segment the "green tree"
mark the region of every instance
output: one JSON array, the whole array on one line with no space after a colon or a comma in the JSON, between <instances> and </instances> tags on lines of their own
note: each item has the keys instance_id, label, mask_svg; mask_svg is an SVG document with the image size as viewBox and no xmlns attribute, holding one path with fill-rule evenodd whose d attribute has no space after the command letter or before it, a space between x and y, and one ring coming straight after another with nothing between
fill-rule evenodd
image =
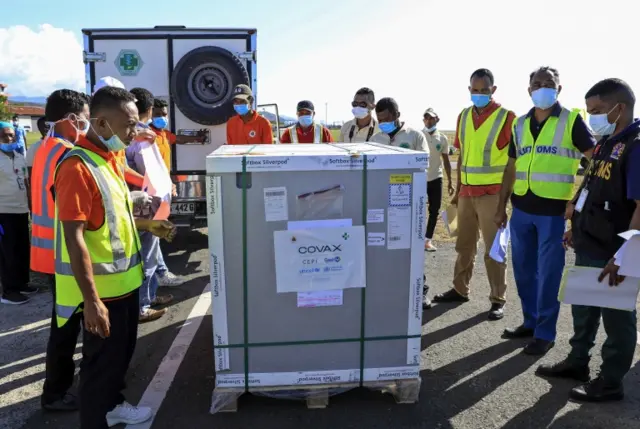
<instances>
[{"instance_id":1,"label":"green tree","mask_svg":"<svg viewBox=\"0 0 640 429\"><path fill-rule=\"evenodd\" d=\"M12 117L12 115L9 109L8 101L8 97L4 95L0 95L0 121L10 121Z\"/></svg>"}]
</instances>

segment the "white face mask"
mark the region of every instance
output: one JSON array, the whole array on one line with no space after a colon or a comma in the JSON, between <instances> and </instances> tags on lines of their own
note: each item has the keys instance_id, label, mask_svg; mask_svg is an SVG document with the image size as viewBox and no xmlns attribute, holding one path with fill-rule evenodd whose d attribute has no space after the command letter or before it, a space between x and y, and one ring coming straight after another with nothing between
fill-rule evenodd
<instances>
[{"instance_id":1,"label":"white face mask","mask_svg":"<svg viewBox=\"0 0 640 429\"><path fill-rule=\"evenodd\" d=\"M436 131L437 127L436 125L435 125L431 127L427 127L425 126L424 130L429 133L432 133Z\"/></svg>"},{"instance_id":2,"label":"white face mask","mask_svg":"<svg viewBox=\"0 0 640 429\"><path fill-rule=\"evenodd\" d=\"M361 107L356 107L352 109L352 112L355 118L359 119L363 119L367 117L369 115L369 111L367 108Z\"/></svg>"},{"instance_id":3,"label":"white face mask","mask_svg":"<svg viewBox=\"0 0 640 429\"><path fill-rule=\"evenodd\" d=\"M589 125L595 134L602 136L611 135L615 130L616 125L618 118L619 120L620 114L613 123L609 123L608 116L618 105L617 104L607 113L592 115L590 115L589 120Z\"/></svg>"}]
</instances>

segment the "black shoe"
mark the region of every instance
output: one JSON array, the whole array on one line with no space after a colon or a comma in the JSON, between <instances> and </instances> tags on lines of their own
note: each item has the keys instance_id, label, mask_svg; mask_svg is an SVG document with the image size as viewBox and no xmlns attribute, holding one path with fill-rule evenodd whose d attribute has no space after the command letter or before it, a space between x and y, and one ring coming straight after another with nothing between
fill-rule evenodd
<instances>
[{"instance_id":1,"label":"black shoe","mask_svg":"<svg viewBox=\"0 0 640 429\"><path fill-rule=\"evenodd\" d=\"M440 303L465 303L469 301L469 298L461 295L456 291L454 289L450 289L450 290L444 293L440 294L434 296L433 301Z\"/></svg>"},{"instance_id":2,"label":"black shoe","mask_svg":"<svg viewBox=\"0 0 640 429\"><path fill-rule=\"evenodd\" d=\"M533 337L534 333L534 330L529 328L525 328L523 324L515 328L508 328L504 330L503 335L504 338L514 339L519 338L526 338Z\"/></svg>"},{"instance_id":3,"label":"black shoe","mask_svg":"<svg viewBox=\"0 0 640 429\"><path fill-rule=\"evenodd\" d=\"M554 342L536 338L524 347L523 353L534 356L541 356L546 354L550 349L554 347L555 343Z\"/></svg>"},{"instance_id":4,"label":"black shoe","mask_svg":"<svg viewBox=\"0 0 640 429\"><path fill-rule=\"evenodd\" d=\"M30 300L28 297L19 292L6 292L1 296L0 303L4 304L15 305L21 305L26 303Z\"/></svg>"},{"instance_id":5,"label":"black shoe","mask_svg":"<svg viewBox=\"0 0 640 429\"><path fill-rule=\"evenodd\" d=\"M581 382L585 382L589 381L589 367L587 366L582 367L573 365L566 360L565 360L558 363L550 365L540 365L536 370L536 374L541 376L555 378L562 378L576 380Z\"/></svg>"},{"instance_id":6,"label":"black shoe","mask_svg":"<svg viewBox=\"0 0 640 429\"><path fill-rule=\"evenodd\" d=\"M499 320L503 318L504 316L504 304L497 303L493 303L491 306L488 316L489 320Z\"/></svg>"},{"instance_id":7,"label":"black shoe","mask_svg":"<svg viewBox=\"0 0 640 429\"><path fill-rule=\"evenodd\" d=\"M624 398L624 391L622 383L609 383L600 376L595 379L585 384L572 389L569 396L575 400L585 402L596 402L619 401Z\"/></svg>"},{"instance_id":8,"label":"black shoe","mask_svg":"<svg viewBox=\"0 0 640 429\"><path fill-rule=\"evenodd\" d=\"M38 292L38 289L27 285L21 287L19 291L23 294L26 295L30 295L34 294Z\"/></svg>"},{"instance_id":9,"label":"black shoe","mask_svg":"<svg viewBox=\"0 0 640 429\"><path fill-rule=\"evenodd\" d=\"M43 400L41 400L41 405L44 410L54 412L68 412L77 411L79 408L78 402L76 396L70 393L66 393L63 397L50 402L46 402Z\"/></svg>"}]
</instances>

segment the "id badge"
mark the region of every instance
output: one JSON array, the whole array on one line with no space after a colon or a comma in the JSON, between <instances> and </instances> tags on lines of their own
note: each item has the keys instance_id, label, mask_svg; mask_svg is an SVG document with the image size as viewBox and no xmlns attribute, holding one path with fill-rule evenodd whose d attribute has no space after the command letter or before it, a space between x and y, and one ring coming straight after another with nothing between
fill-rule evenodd
<instances>
[{"instance_id":1,"label":"id badge","mask_svg":"<svg viewBox=\"0 0 640 429\"><path fill-rule=\"evenodd\" d=\"M25 190L26 188L24 179L20 177L17 177L16 180L20 190Z\"/></svg>"},{"instance_id":2,"label":"id badge","mask_svg":"<svg viewBox=\"0 0 640 429\"><path fill-rule=\"evenodd\" d=\"M580 212L581 212L584 207L589 191L585 187L581 192L575 206L575 211Z\"/></svg>"}]
</instances>

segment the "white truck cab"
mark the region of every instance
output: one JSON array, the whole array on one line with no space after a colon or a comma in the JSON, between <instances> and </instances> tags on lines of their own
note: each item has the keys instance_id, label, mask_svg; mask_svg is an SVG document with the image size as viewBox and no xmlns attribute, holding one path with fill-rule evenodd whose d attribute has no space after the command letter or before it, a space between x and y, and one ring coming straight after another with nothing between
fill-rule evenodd
<instances>
[{"instance_id":1,"label":"white truck cab","mask_svg":"<svg viewBox=\"0 0 640 429\"><path fill-rule=\"evenodd\" d=\"M156 98L167 100L169 107L169 124L167 128L176 135L195 136L201 129L206 129L206 141L172 145L171 178L177 187L177 197L172 198L171 219L178 226L199 227L206 224L205 157L226 142L226 121L235 114L232 104L232 91L237 84L249 84L257 100L256 69L256 51L257 29L189 28L182 26L157 26L153 28L83 29L85 66L87 93L91 94L97 80L106 76L112 76L120 80L128 90L137 87L148 89Z\"/></svg>"}]
</instances>

